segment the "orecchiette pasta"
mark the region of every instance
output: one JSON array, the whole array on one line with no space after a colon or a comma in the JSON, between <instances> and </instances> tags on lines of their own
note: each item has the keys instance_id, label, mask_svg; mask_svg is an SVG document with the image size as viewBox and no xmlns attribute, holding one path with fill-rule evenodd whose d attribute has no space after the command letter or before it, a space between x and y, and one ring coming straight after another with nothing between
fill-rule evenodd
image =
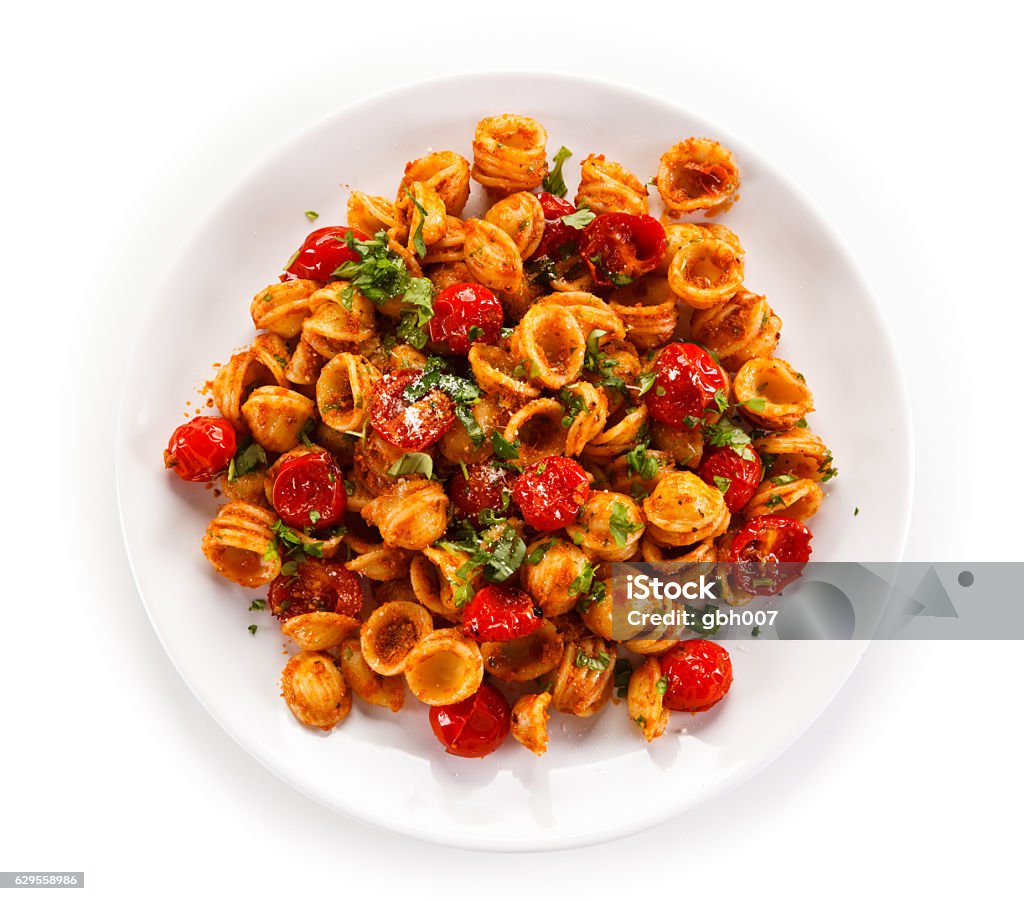
<instances>
[{"instance_id":1,"label":"orecchiette pasta","mask_svg":"<svg viewBox=\"0 0 1024 901\"><path fill-rule=\"evenodd\" d=\"M547 725L549 718L548 710L552 699L550 692L543 692L539 694L529 694L521 696L513 706L511 716L511 733L514 739L537 756L541 756L546 752L548 744L548 734Z\"/></svg>"},{"instance_id":2,"label":"orecchiette pasta","mask_svg":"<svg viewBox=\"0 0 1024 901\"><path fill-rule=\"evenodd\" d=\"M432 706L456 703L472 695L480 686L483 676L483 660L480 647L457 628L438 629L421 638L405 660L404 672L409 689L420 700Z\"/></svg>"},{"instance_id":3,"label":"orecchiette pasta","mask_svg":"<svg viewBox=\"0 0 1024 901\"><path fill-rule=\"evenodd\" d=\"M738 167L733 154L716 141L700 138L690 138L675 145L662 155L655 183L667 210L675 215L719 207L735 196L740 180Z\"/></svg>"},{"instance_id":4,"label":"orecchiette pasta","mask_svg":"<svg viewBox=\"0 0 1024 901\"><path fill-rule=\"evenodd\" d=\"M472 137L472 162L454 150L419 151L395 181L350 192L346 223L313 230L279 276L248 303L257 335L221 367L207 389L220 416L199 416L174 430L163 464L188 481L214 481L221 507L207 527L201 549L217 573L247 588L265 587L266 600L252 602L300 649L281 675L281 694L299 723L329 732L347 717L353 701L399 712L409 692L431 708L432 731L452 753L489 753L508 734L538 756L548 747L548 711L587 718L605 707L614 685L647 742L663 734L679 694L670 688L690 647L670 629L619 623L618 576L650 565L680 578L713 574L728 606L748 604L755 595L726 578L729 562L761 551L760 536L777 528L802 537L836 471L830 450L805 422L814 402L802 375L776 355L782 321L763 296L744 286L744 245L727 224L664 221L701 210L717 216L737 201L740 178L734 155L712 139L684 139L661 154L655 192L622 165L597 152L583 158L574 205L561 173L570 150L557 152L549 174L545 127L526 116L507 114L482 119ZM653 603L633 599L631 609L654 611ZM471 179L484 189L470 202Z\"/></svg>"},{"instance_id":5,"label":"orecchiette pasta","mask_svg":"<svg viewBox=\"0 0 1024 901\"><path fill-rule=\"evenodd\" d=\"M577 207L586 206L595 213L620 212L634 214L648 214L648 192L646 187L638 178L619 163L605 159L603 154L591 154L581 162L581 179L575 200Z\"/></svg>"},{"instance_id":6,"label":"orecchiette pasta","mask_svg":"<svg viewBox=\"0 0 1024 901\"><path fill-rule=\"evenodd\" d=\"M300 723L328 732L347 717L351 709L351 696L342 674L332 657L324 653L312 651L303 651L290 659L282 674L281 683L282 695L295 717Z\"/></svg>"},{"instance_id":7,"label":"orecchiette pasta","mask_svg":"<svg viewBox=\"0 0 1024 901\"><path fill-rule=\"evenodd\" d=\"M548 172L546 153L547 132L537 120L523 116L507 114L483 119L477 125L473 141L473 158L472 177L494 195L502 196L518 191L529 191L539 186Z\"/></svg>"},{"instance_id":8,"label":"orecchiette pasta","mask_svg":"<svg viewBox=\"0 0 1024 901\"><path fill-rule=\"evenodd\" d=\"M802 374L798 372L787 362L778 358L766 359L757 358L744 363L734 378L733 389L738 404L743 415L752 422L763 428L775 430L790 428L814 410L813 397Z\"/></svg>"}]
</instances>

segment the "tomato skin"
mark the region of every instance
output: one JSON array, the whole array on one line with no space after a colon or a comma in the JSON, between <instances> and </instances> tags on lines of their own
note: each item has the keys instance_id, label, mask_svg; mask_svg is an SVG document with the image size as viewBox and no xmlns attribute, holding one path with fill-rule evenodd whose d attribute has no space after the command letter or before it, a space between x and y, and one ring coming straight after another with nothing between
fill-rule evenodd
<instances>
[{"instance_id":1,"label":"tomato skin","mask_svg":"<svg viewBox=\"0 0 1024 901\"><path fill-rule=\"evenodd\" d=\"M798 578L811 554L812 534L806 525L797 520L782 515L765 515L751 518L737 533L732 543L729 556L731 561L742 565L733 568L732 578L739 588L749 593L763 596L774 595Z\"/></svg>"},{"instance_id":2,"label":"tomato skin","mask_svg":"<svg viewBox=\"0 0 1024 901\"><path fill-rule=\"evenodd\" d=\"M331 455L325 451L301 455L289 460L282 465L275 479L272 493L273 505L280 517L287 525L301 529L330 527L340 521L347 510L347 497L342 473Z\"/></svg>"},{"instance_id":3,"label":"tomato skin","mask_svg":"<svg viewBox=\"0 0 1024 901\"><path fill-rule=\"evenodd\" d=\"M408 452L421 451L438 440L453 425L455 418L455 407L450 398L439 389L432 389L420 400L410 403L403 396L406 389L417 383L422 376L422 371L417 369L401 369L385 374L374 386L370 410L370 423L389 444Z\"/></svg>"},{"instance_id":4,"label":"tomato skin","mask_svg":"<svg viewBox=\"0 0 1024 901\"><path fill-rule=\"evenodd\" d=\"M696 712L706 711L717 704L730 689L733 679L733 675L730 655L724 647L705 639L694 639L681 642L663 655L659 660L662 673L668 684L663 699L664 706L672 710Z\"/></svg>"},{"instance_id":5,"label":"tomato skin","mask_svg":"<svg viewBox=\"0 0 1024 901\"><path fill-rule=\"evenodd\" d=\"M486 463L467 465L465 475L460 469L449 479L448 494L459 513L470 520L476 528L480 526L479 515L485 508L497 511L504 509L506 493L512 491L512 479L509 470Z\"/></svg>"},{"instance_id":6,"label":"tomato skin","mask_svg":"<svg viewBox=\"0 0 1024 901\"><path fill-rule=\"evenodd\" d=\"M466 354L473 343L478 342L494 345L498 342L504 317L503 309L497 297L487 288L480 284L464 282L452 285L440 292L433 304L434 315L429 322L430 340L446 346L453 354ZM469 337L470 328L480 329L480 334L473 338Z\"/></svg>"},{"instance_id":7,"label":"tomato skin","mask_svg":"<svg viewBox=\"0 0 1024 901\"><path fill-rule=\"evenodd\" d=\"M546 458L531 465L516 479L513 488L513 497L520 509L526 522L535 529L546 531L554 531L574 522L590 493L589 479L581 466L571 458L554 456Z\"/></svg>"},{"instance_id":8,"label":"tomato skin","mask_svg":"<svg viewBox=\"0 0 1024 901\"><path fill-rule=\"evenodd\" d=\"M686 427L688 418L700 421L709 407L713 409L716 392L725 390L725 379L721 369L707 350L695 344L683 342L674 342L663 349L654 362L655 380L651 388L644 396L651 417L670 426Z\"/></svg>"},{"instance_id":9,"label":"tomato skin","mask_svg":"<svg viewBox=\"0 0 1024 901\"><path fill-rule=\"evenodd\" d=\"M596 284L604 286L622 286L656 269L665 254L666 238L664 227L652 216L623 213L605 213L598 216L584 228L580 246L580 251L590 270Z\"/></svg>"},{"instance_id":10,"label":"tomato skin","mask_svg":"<svg viewBox=\"0 0 1024 901\"><path fill-rule=\"evenodd\" d=\"M228 420L218 417L199 416L175 429L164 452L165 467L173 469L178 476L186 481L203 482L211 480L216 474L225 470L237 451L237 436L234 428Z\"/></svg>"},{"instance_id":11,"label":"tomato skin","mask_svg":"<svg viewBox=\"0 0 1024 901\"><path fill-rule=\"evenodd\" d=\"M329 226L312 231L306 238L285 271L296 278L309 279L325 282L331 281L333 272L345 262L358 260L360 256L347 246L344 235L351 231L356 240L365 241L369 239L365 233L347 226Z\"/></svg>"},{"instance_id":12,"label":"tomato skin","mask_svg":"<svg viewBox=\"0 0 1024 901\"><path fill-rule=\"evenodd\" d=\"M759 454L748 444L747 449L752 456L751 460L744 459L731 447L716 448L704 457L698 472L702 480L714 487L718 487L714 480L715 476L731 480L724 496L727 507L731 514L739 511L748 503L760 484L762 472L762 466Z\"/></svg>"},{"instance_id":13,"label":"tomato skin","mask_svg":"<svg viewBox=\"0 0 1024 901\"><path fill-rule=\"evenodd\" d=\"M530 259L545 256L555 260L566 259L577 252L581 234L579 230L562 222L562 217L577 212L576 206L566 200L548 192L540 192L537 196L545 215L545 228L541 241Z\"/></svg>"},{"instance_id":14,"label":"tomato skin","mask_svg":"<svg viewBox=\"0 0 1024 901\"><path fill-rule=\"evenodd\" d=\"M483 683L475 694L459 703L430 707L429 718L433 732L450 755L468 758L481 758L495 751L509 734L511 714L509 704L501 693L487 683Z\"/></svg>"},{"instance_id":15,"label":"tomato skin","mask_svg":"<svg viewBox=\"0 0 1024 901\"><path fill-rule=\"evenodd\" d=\"M298 563L295 575L280 575L271 583L268 593L268 604L273 615L283 622L295 616L312 612L325 611L358 617L363 605L363 592L358 577L346 569L341 561L307 558L304 562Z\"/></svg>"},{"instance_id":16,"label":"tomato skin","mask_svg":"<svg viewBox=\"0 0 1024 901\"><path fill-rule=\"evenodd\" d=\"M508 641L526 636L537 630L543 622L543 612L528 593L518 588L494 585L488 585L478 591L463 609L463 627L467 634L479 641Z\"/></svg>"}]
</instances>

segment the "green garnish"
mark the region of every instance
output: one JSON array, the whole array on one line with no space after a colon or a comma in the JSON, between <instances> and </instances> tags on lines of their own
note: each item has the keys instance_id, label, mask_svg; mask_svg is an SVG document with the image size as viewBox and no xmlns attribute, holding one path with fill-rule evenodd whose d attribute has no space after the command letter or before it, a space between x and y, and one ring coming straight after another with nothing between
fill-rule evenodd
<instances>
[{"instance_id":1,"label":"green garnish","mask_svg":"<svg viewBox=\"0 0 1024 901\"><path fill-rule=\"evenodd\" d=\"M613 501L609 523L609 529L617 546L622 547L626 545L629 535L642 530L644 525L632 522L627 507L620 501Z\"/></svg>"},{"instance_id":2,"label":"green garnish","mask_svg":"<svg viewBox=\"0 0 1024 901\"><path fill-rule=\"evenodd\" d=\"M553 158L553 165L549 173L542 181L542 189L559 197L566 197L567 189L562 172L564 162L572 156L572 152L563 145Z\"/></svg>"},{"instance_id":3,"label":"green garnish","mask_svg":"<svg viewBox=\"0 0 1024 901\"><path fill-rule=\"evenodd\" d=\"M577 668L588 668L597 671L605 671L611 663L610 655L604 651L600 651L594 656L590 656L581 648L576 655L575 664Z\"/></svg>"},{"instance_id":4,"label":"green garnish","mask_svg":"<svg viewBox=\"0 0 1024 901\"><path fill-rule=\"evenodd\" d=\"M430 455L421 452L404 453L387 471L387 475L395 477L417 474L424 475L427 479L431 479L433 475L433 460Z\"/></svg>"}]
</instances>

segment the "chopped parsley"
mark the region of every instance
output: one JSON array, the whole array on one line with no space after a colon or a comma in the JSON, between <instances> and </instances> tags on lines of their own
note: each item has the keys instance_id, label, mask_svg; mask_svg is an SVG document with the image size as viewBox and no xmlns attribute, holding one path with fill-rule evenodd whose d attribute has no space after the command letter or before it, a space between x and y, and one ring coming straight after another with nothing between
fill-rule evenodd
<instances>
[{"instance_id":1,"label":"chopped parsley","mask_svg":"<svg viewBox=\"0 0 1024 901\"><path fill-rule=\"evenodd\" d=\"M704 438L714 447L731 447L743 460L754 461L755 457L750 446L751 440L749 435L726 418L717 423L704 425Z\"/></svg>"},{"instance_id":2,"label":"chopped parsley","mask_svg":"<svg viewBox=\"0 0 1024 901\"><path fill-rule=\"evenodd\" d=\"M730 478L717 475L713 475L713 480L715 485L724 496L730 489L732 482Z\"/></svg>"},{"instance_id":3,"label":"chopped parsley","mask_svg":"<svg viewBox=\"0 0 1024 901\"><path fill-rule=\"evenodd\" d=\"M553 158L553 165L548 174L542 181L542 189L559 197L566 197L567 189L562 172L564 162L572 156L572 152L563 145Z\"/></svg>"},{"instance_id":4,"label":"chopped parsley","mask_svg":"<svg viewBox=\"0 0 1024 901\"><path fill-rule=\"evenodd\" d=\"M495 455L501 460L515 460L519 458L519 450L521 443L518 439L513 443L508 442L499 432L496 431L491 434L491 442Z\"/></svg>"},{"instance_id":5,"label":"chopped parsley","mask_svg":"<svg viewBox=\"0 0 1024 901\"><path fill-rule=\"evenodd\" d=\"M667 677L663 676L657 680L656 685L656 690L659 695L663 695L667 692L668 686L668 681Z\"/></svg>"},{"instance_id":6,"label":"chopped parsley","mask_svg":"<svg viewBox=\"0 0 1024 901\"><path fill-rule=\"evenodd\" d=\"M480 326L474 325L467 330L467 336L471 342L479 341L484 335L484 331Z\"/></svg>"},{"instance_id":7,"label":"chopped parsley","mask_svg":"<svg viewBox=\"0 0 1024 901\"><path fill-rule=\"evenodd\" d=\"M546 553L554 546L556 540L552 539L542 543L532 550L526 558L527 563L533 566L538 565L541 561Z\"/></svg>"},{"instance_id":8,"label":"chopped parsley","mask_svg":"<svg viewBox=\"0 0 1024 901\"><path fill-rule=\"evenodd\" d=\"M314 210L307 210L303 213L309 221L316 221L319 217L320 214Z\"/></svg>"},{"instance_id":9,"label":"chopped parsley","mask_svg":"<svg viewBox=\"0 0 1024 901\"><path fill-rule=\"evenodd\" d=\"M838 475L838 469L833 466L833 454L828 450L827 455L818 468L818 473L822 476L820 480L823 483L827 482Z\"/></svg>"},{"instance_id":10,"label":"chopped parsley","mask_svg":"<svg viewBox=\"0 0 1024 901\"><path fill-rule=\"evenodd\" d=\"M609 333L603 329L593 329L588 333L584 358L584 368L598 375L597 385L614 390L621 394L625 394L627 386L624 380L619 376L615 375L614 371L620 363L600 350L600 339Z\"/></svg>"},{"instance_id":11,"label":"chopped parsley","mask_svg":"<svg viewBox=\"0 0 1024 901\"><path fill-rule=\"evenodd\" d=\"M561 421L562 427L568 429L580 414L589 412L589 408L583 397L565 388L560 390L558 398L565 412Z\"/></svg>"},{"instance_id":12,"label":"chopped parsley","mask_svg":"<svg viewBox=\"0 0 1024 901\"><path fill-rule=\"evenodd\" d=\"M239 445L237 452L229 463L227 476L230 483L238 478L253 471L267 466L267 458L264 449L247 436Z\"/></svg>"},{"instance_id":13,"label":"chopped parsley","mask_svg":"<svg viewBox=\"0 0 1024 901\"><path fill-rule=\"evenodd\" d=\"M797 481L797 476L790 474L779 475L770 477L771 483L778 486L785 485Z\"/></svg>"},{"instance_id":14,"label":"chopped parsley","mask_svg":"<svg viewBox=\"0 0 1024 901\"><path fill-rule=\"evenodd\" d=\"M610 655L605 651L599 651L596 655L592 656L588 655L583 649L579 649L575 661L575 666L579 668L588 668L597 671L605 671L611 663Z\"/></svg>"},{"instance_id":15,"label":"chopped parsley","mask_svg":"<svg viewBox=\"0 0 1024 901\"><path fill-rule=\"evenodd\" d=\"M254 599L250 605L249 610L252 611L260 611L266 608L266 601L263 599Z\"/></svg>"},{"instance_id":16,"label":"chopped parsley","mask_svg":"<svg viewBox=\"0 0 1024 901\"><path fill-rule=\"evenodd\" d=\"M418 349L422 349L427 344L428 336L425 328L434 315L433 304L434 289L432 283L427 278L412 278L402 300L402 315L396 329L396 334L398 339Z\"/></svg>"},{"instance_id":17,"label":"chopped parsley","mask_svg":"<svg viewBox=\"0 0 1024 901\"><path fill-rule=\"evenodd\" d=\"M322 548L324 543L320 541L307 542L303 540L302 536L298 534L279 519L270 527L273 533L284 546L286 555L300 562L304 560L306 555L318 558L323 556Z\"/></svg>"},{"instance_id":18,"label":"chopped parsley","mask_svg":"<svg viewBox=\"0 0 1024 901\"><path fill-rule=\"evenodd\" d=\"M648 392L653 387L658 374L652 370L639 373L637 381L638 383L638 396L642 396Z\"/></svg>"},{"instance_id":19,"label":"chopped parsley","mask_svg":"<svg viewBox=\"0 0 1024 901\"><path fill-rule=\"evenodd\" d=\"M635 473L642 479L646 481L654 478L658 470L658 461L656 457L647 453L647 442L641 442L625 455L627 467Z\"/></svg>"},{"instance_id":20,"label":"chopped parsley","mask_svg":"<svg viewBox=\"0 0 1024 901\"><path fill-rule=\"evenodd\" d=\"M763 397L754 397L749 400L739 402L737 406L745 407L756 412L763 412L766 404L766 399Z\"/></svg>"},{"instance_id":21,"label":"chopped parsley","mask_svg":"<svg viewBox=\"0 0 1024 901\"><path fill-rule=\"evenodd\" d=\"M724 390L718 388L713 397L714 409L709 409L710 412L724 413L728 407L728 398Z\"/></svg>"},{"instance_id":22,"label":"chopped parsley","mask_svg":"<svg viewBox=\"0 0 1024 901\"><path fill-rule=\"evenodd\" d=\"M426 254L426 246L422 234L424 225L428 215L425 208L414 196L407 185L405 191L415 207L420 216L420 220L413 236L413 246L418 256L422 259Z\"/></svg>"},{"instance_id":23,"label":"chopped parsley","mask_svg":"<svg viewBox=\"0 0 1024 901\"><path fill-rule=\"evenodd\" d=\"M616 660L614 667L614 686L617 697L623 699L627 697L629 684L633 671L632 662L624 658L620 658Z\"/></svg>"},{"instance_id":24,"label":"chopped parsley","mask_svg":"<svg viewBox=\"0 0 1024 901\"><path fill-rule=\"evenodd\" d=\"M454 604L460 608L466 604L473 594L472 581L479 572L489 582L505 582L520 568L526 556L525 544L516 529L505 520L495 518L497 523L506 523L496 538L489 539L479 535L468 522L461 522L462 534L458 540L440 542L442 546L470 554L469 559L456 570L456 577L464 583L454 592Z\"/></svg>"},{"instance_id":25,"label":"chopped parsley","mask_svg":"<svg viewBox=\"0 0 1024 901\"><path fill-rule=\"evenodd\" d=\"M630 276L609 270L603 260L601 252L590 257L590 261L608 280L615 287L623 287L630 284L635 280Z\"/></svg>"},{"instance_id":26,"label":"chopped parsley","mask_svg":"<svg viewBox=\"0 0 1024 901\"><path fill-rule=\"evenodd\" d=\"M778 494L772 493L764 504L767 509L774 509L775 507L782 506L786 503L783 497Z\"/></svg>"},{"instance_id":27,"label":"chopped parsley","mask_svg":"<svg viewBox=\"0 0 1024 901\"><path fill-rule=\"evenodd\" d=\"M257 631L258 627L256 624L251 624L248 626L248 630L251 635L255 635Z\"/></svg>"},{"instance_id":28,"label":"chopped parsley","mask_svg":"<svg viewBox=\"0 0 1024 901\"><path fill-rule=\"evenodd\" d=\"M351 309L353 293L357 290L364 296L378 305L406 293L412 279L401 256L390 248L386 232L381 230L371 239L364 241L356 239L352 231L345 232L345 244L360 258L342 263L331 275L348 280L352 283L342 293L342 303Z\"/></svg>"},{"instance_id":29,"label":"chopped parsley","mask_svg":"<svg viewBox=\"0 0 1024 901\"><path fill-rule=\"evenodd\" d=\"M622 547L626 545L630 534L643 530L643 524L632 522L627 507L620 501L613 501L609 523L609 529L617 546Z\"/></svg>"},{"instance_id":30,"label":"chopped parsley","mask_svg":"<svg viewBox=\"0 0 1024 901\"><path fill-rule=\"evenodd\" d=\"M582 230L591 222L596 218L596 214L588 208L586 204L581 204L576 212L561 217L561 222L568 226L578 230Z\"/></svg>"},{"instance_id":31,"label":"chopped parsley","mask_svg":"<svg viewBox=\"0 0 1024 901\"><path fill-rule=\"evenodd\" d=\"M395 477L417 474L423 475L428 479L433 478L433 458L428 454L420 452L403 453L403 454L387 471L387 475Z\"/></svg>"}]
</instances>

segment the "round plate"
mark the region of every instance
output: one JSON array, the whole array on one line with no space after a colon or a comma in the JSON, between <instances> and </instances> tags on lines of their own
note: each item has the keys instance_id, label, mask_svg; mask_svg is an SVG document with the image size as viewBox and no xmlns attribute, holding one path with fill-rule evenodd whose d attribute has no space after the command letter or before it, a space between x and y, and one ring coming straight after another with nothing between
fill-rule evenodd
<instances>
[{"instance_id":1,"label":"round plate","mask_svg":"<svg viewBox=\"0 0 1024 901\"><path fill-rule=\"evenodd\" d=\"M523 850L561 848L597 842L653 825L737 786L781 752L821 713L854 668L865 646L855 642L734 643L735 685L725 702L701 716L674 715L666 736L647 746L620 705L587 720L553 715L549 751L538 759L511 740L486 760L463 760L446 755L430 731L425 708L411 699L398 716L357 703L349 719L331 735L299 727L278 694L283 641L269 614L248 612L252 594L216 576L200 552L200 538L216 507L212 493L163 472L161 452L172 430L203 403L196 391L235 347L251 341L250 298L275 277L311 227L302 211L320 210L319 225L343 222L348 187L392 197L406 162L433 148L453 149L470 158L474 124L484 116L513 111L535 117L547 127L549 156L563 144L575 152L565 172L573 196L581 158L594 151L621 162L644 180L655 173L661 152L691 134L719 139L735 152L742 172L741 201L719 219L739 234L746 248L746 285L767 297L785 323L779 353L805 374L817 402L811 425L830 445L841 473L814 523L816 560L895 560L901 556L911 496L911 430L902 378L879 310L840 240L805 198L763 159L728 134L663 100L591 80L545 75L476 75L426 83L373 98L329 117L279 150L234 190L196 231L154 299L128 371L117 444L117 482L124 535L140 594L167 652L200 701L231 735L270 770L313 798L346 815L412 836L464 847Z\"/></svg>"}]
</instances>

